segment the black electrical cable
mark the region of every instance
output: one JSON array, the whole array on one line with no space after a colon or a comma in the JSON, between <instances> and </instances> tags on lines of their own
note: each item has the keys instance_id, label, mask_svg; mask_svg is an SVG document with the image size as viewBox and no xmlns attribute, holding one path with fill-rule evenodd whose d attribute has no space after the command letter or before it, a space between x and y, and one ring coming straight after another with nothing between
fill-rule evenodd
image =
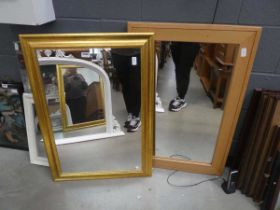
<instances>
[{"instance_id":1,"label":"black electrical cable","mask_svg":"<svg viewBox=\"0 0 280 210\"><path fill-rule=\"evenodd\" d=\"M192 187L196 186L205 182L218 180L220 179L224 179L221 177L216 177L204 180L201 181L196 183L184 185L177 185L170 182L170 178L179 171L173 171L173 172L169 174L167 178L167 182L170 186L175 187L181 187L183 188Z\"/></svg>"}]
</instances>

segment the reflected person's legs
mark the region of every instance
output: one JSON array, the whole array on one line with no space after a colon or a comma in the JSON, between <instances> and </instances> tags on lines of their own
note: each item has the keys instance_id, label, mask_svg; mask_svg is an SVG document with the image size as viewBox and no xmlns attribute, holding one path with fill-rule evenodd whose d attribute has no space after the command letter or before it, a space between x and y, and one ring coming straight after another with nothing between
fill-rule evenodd
<instances>
[{"instance_id":1,"label":"reflected person's legs","mask_svg":"<svg viewBox=\"0 0 280 210\"><path fill-rule=\"evenodd\" d=\"M127 55L123 55L112 53L112 58L115 69L116 67L118 77L120 82L122 86L122 90L123 96L128 114L128 117L124 125L130 131L136 131L140 127L141 123L139 116L140 111L141 99L141 95L140 88L141 90L140 81L141 77L140 70L140 54L133 56ZM136 63L132 64L132 57L136 57Z\"/></svg>"},{"instance_id":2,"label":"reflected person's legs","mask_svg":"<svg viewBox=\"0 0 280 210\"><path fill-rule=\"evenodd\" d=\"M135 56L137 60L137 62L135 65L131 65L130 63L129 70L129 74L128 72L129 78L129 85L130 87L129 92L131 103L131 109L133 116L138 117L139 117L140 112L141 100L141 71L140 73L141 65L140 60L140 56L139 54Z\"/></svg>"},{"instance_id":3,"label":"reflected person's legs","mask_svg":"<svg viewBox=\"0 0 280 210\"><path fill-rule=\"evenodd\" d=\"M112 53L112 58L113 64L116 69L117 75L122 87L122 91L125 104L127 112L132 114L130 96L129 77L128 71L129 69L129 58L130 57L121 55L114 53Z\"/></svg>"},{"instance_id":4,"label":"reflected person's legs","mask_svg":"<svg viewBox=\"0 0 280 210\"><path fill-rule=\"evenodd\" d=\"M78 123L82 123L85 122L85 116L86 104L87 102L86 97L78 97L80 98L66 99L67 106L68 105L70 110L73 123L74 124Z\"/></svg>"},{"instance_id":5,"label":"reflected person's legs","mask_svg":"<svg viewBox=\"0 0 280 210\"><path fill-rule=\"evenodd\" d=\"M199 49L199 44L194 43L182 42L172 42L171 47L172 57L175 65L176 85L178 96L170 102L169 109L171 111L179 111L187 105L185 100L185 96L187 92L189 86L191 69L197 53Z\"/></svg>"},{"instance_id":6,"label":"reflected person's legs","mask_svg":"<svg viewBox=\"0 0 280 210\"><path fill-rule=\"evenodd\" d=\"M134 56L131 56L130 60L134 57L136 58L136 62L132 64L132 62L130 63L129 74L130 92L131 108L133 117L129 124L127 131L129 132L133 132L138 130L138 129L141 125L140 115L141 103L141 67L140 54L138 54Z\"/></svg>"}]
</instances>

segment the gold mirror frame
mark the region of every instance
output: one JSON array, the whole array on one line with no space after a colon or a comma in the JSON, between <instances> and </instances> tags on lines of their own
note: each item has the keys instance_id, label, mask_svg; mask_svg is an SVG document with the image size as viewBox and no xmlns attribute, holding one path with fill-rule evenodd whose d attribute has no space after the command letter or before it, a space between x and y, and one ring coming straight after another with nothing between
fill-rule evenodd
<instances>
[{"instance_id":1,"label":"gold mirror frame","mask_svg":"<svg viewBox=\"0 0 280 210\"><path fill-rule=\"evenodd\" d=\"M68 125L68 121L67 112L65 107L66 107L65 95L64 90L64 84L62 72L62 69L67 68L74 68L78 66L68 65L58 65L56 66L57 72L57 76L58 90L60 101L60 109L62 117L62 127L63 131L71 131L77 129L91 127L103 125L105 125L105 119L101 119L92 121L86 122L70 125ZM102 86L102 81L100 81L101 87L101 92L103 103L104 101L104 96ZM104 105L103 108L104 110Z\"/></svg>"},{"instance_id":2,"label":"gold mirror frame","mask_svg":"<svg viewBox=\"0 0 280 210\"><path fill-rule=\"evenodd\" d=\"M223 172L228 155L239 116L242 106L246 89L257 50L258 44L260 39L262 28L260 27L228 25L196 24L173 23L139 22L128 22L128 32L155 32L155 41L179 41L205 43L216 43L235 44L239 46L238 54L233 71L233 74L230 83L228 95L224 109L224 114L220 126L212 162L208 163L194 161L175 159L167 157L155 156L153 158L153 166L161 168L185 171L189 172L206 174L221 175ZM247 54L245 57L241 57L241 50L246 48Z\"/></svg>"},{"instance_id":3,"label":"gold mirror frame","mask_svg":"<svg viewBox=\"0 0 280 210\"><path fill-rule=\"evenodd\" d=\"M150 176L152 172L152 158L154 131L154 55L154 46L153 33L83 33L79 34L31 34L20 35L20 40L27 71L34 99L42 135L44 140L45 151L46 151L53 180L56 181L94 179L117 178L146 176ZM141 167L137 170L120 170L108 171L86 172L64 173L62 171L60 162L55 142L50 119L42 80L40 72L40 67L37 58L36 50L43 49L88 48L140 48L141 54L141 114L142 122L141 145Z\"/></svg>"}]
</instances>

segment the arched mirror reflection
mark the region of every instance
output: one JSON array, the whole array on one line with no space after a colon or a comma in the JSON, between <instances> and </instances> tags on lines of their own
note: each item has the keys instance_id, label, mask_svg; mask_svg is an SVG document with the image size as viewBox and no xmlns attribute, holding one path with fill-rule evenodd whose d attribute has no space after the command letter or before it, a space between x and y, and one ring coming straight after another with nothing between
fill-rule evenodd
<instances>
[{"instance_id":1,"label":"arched mirror reflection","mask_svg":"<svg viewBox=\"0 0 280 210\"><path fill-rule=\"evenodd\" d=\"M69 130L86 126L96 126L105 124L104 115L104 104L103 85L99 75L95 72L93 72L89 69L76 66L58 65L57 66L58 86L60 98L60 108L62 115L62 124L64 130Z\"/></svg>"}]
</instances>

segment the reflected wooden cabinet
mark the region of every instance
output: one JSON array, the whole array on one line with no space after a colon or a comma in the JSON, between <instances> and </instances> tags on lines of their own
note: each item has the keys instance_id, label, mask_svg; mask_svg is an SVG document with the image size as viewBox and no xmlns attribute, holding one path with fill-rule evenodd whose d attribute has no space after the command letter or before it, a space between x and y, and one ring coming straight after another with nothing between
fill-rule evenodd
<instances>
[{"instance_id":1,"label":"reflected wooden cabinet","mask_svg":"<svg viewBox=\"0 0 280 210\"><path fill-rule=\"evenodd\" d=\"M235 57L236 46L235 45L227 44L216 44L214 48L214 54L215 58L221 65L228 66L233 66Z\"/></svg>"},{"instance_id":2,"label":"reflected wooden cabinet","mask_svg":"<svg viewBox=\"0 0 280 210\"><path fill-rule=\"evenodd\" d=\"M201 82L206 92L211 98L213 102L213 107L215 108L219 107L223 107L225 99L227 95L227 91L229 84L229 79L232 71L233 65L235 58L236 46L228 44L202 44L199 52L196 58L194 65Z\"/></svg>"},{"instance_id":3,"label":"reflected wooden cabinet","mask_svg":"<svg viewBox=\"0 0 280 210\"><path fill-rule=\"evenodd\" d=\"M90 84L87 90L86 95L87 100L86 111L86 119L89 120L93 120L104 119L104 103L103 92L102 87L100 82L92 82L94 83Z\"/></svg>"},{"instance_id":4,"label":"reflected wooden cabinet","mask_svg":"<svg viewBox=\"0 0 280 210\"><path fill-rule=\"evenodd\" d=\"M116 69L113 64L112 62L112 58L110 52L103 49L104 50L101 50L103 62L103 67L106 72L108 75L112 83L113 87L115 90L119 90L121 89L121 85L118 78L117 74Z\"/></svg>"}]
</instances>

